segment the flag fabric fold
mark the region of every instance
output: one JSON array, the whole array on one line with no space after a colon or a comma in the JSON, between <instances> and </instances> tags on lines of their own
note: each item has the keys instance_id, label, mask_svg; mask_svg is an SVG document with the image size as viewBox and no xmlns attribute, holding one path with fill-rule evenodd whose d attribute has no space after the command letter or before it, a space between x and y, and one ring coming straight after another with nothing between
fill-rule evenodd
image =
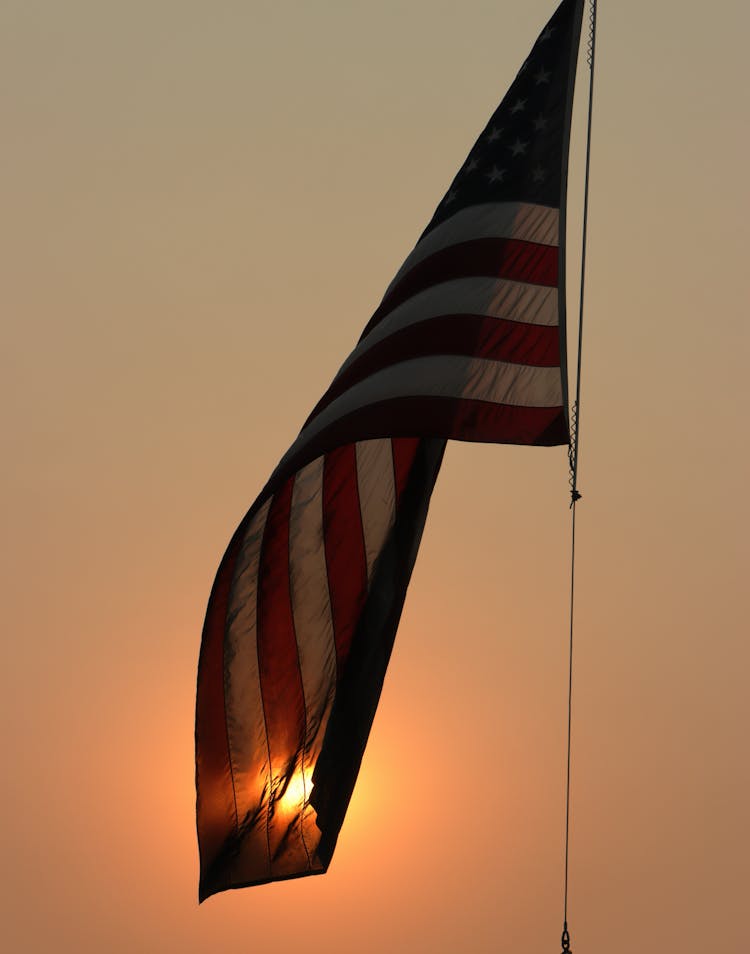
<instances>
[{"instance_id":1,"label":"flag fabric fold","mask_svg":"<svg viewBox=\"0 0 750 954\"><path fill-rule=\"evenodd\" d=\"M423 234L390 285L360 339L236 531L221 562L209 600L199 660L196 714L196 774L201 900L221 890L326 871L331 860L373 720L431 496L448 439L552 446L568 442L565 358L564 203L573 91L583 0L564 0L544 29L510 89L472 149Z\"/></svg>"}]
</instances>

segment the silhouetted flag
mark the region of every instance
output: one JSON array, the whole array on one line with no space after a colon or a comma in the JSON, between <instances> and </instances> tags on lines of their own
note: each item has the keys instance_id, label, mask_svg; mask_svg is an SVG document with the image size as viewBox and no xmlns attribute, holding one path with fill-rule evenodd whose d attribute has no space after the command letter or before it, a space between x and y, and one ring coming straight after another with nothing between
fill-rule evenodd
<instances>
[{"instance_id":1,"label":"silhouetted flag","mask_svg":"<svg viewBox=\"0 0 750 954\"><path fill-rule=\"evenodd\" d=\"M199 663L196 724L197 817L201 859L200 899L220 890L325 871L331 859L369 733L446 439L541 445L568 443L564 357L564 208L571 106L583 0L565 0L540 36L505 98L480 136L422 236L396 276L356 346L235 533L221 562L209 601Z\"/></svg>"}]
</instances>

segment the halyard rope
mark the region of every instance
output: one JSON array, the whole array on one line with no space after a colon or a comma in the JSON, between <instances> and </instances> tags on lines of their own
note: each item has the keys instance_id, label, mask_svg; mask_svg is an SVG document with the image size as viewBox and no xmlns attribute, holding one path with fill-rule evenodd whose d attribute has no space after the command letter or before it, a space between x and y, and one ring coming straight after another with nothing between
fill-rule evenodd
<instances>
[{"instance_id":1,"label":"halyard rope","mask_svg":"<svg viewBox=\"0 0 750 954\"><path fill-rule=\"evenodd\" d=\"M564 884L564 915L561 941L563 954L571 952L568 921L571 765L572 696L575 575L576 505L581 496L578 487L578 466L580 446L580 417L581 371L587 234L589 184L595 53L596 23L596 0L590 0L589 31L586 54L587 63L590 68L585 172L579 317L575 400L571 410L571 429L569 450L571 509L571 554L569 656L566 791Z\"/></svg>"}]
</instances>

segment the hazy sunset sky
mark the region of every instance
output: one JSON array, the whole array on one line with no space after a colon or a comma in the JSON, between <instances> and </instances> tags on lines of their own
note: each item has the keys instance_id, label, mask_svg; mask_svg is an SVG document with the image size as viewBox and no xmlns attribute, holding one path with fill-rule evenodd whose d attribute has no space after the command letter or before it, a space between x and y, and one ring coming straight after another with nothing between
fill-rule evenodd
<instances>
[{"instance_id":1,"label":"hazy sunset sky","mask_svg":"<svg viewBox=\"0 0 750 954\"><path fill-rule=\"evenodd\" d=\"M555 7L554 0L240 2L236 0L5 0L0 11L2 345L3 731L1 945L6 951L69 954L248 951L359 954L557 953L562 913L569 522L566 450L457 444L448 447L360 779L328 875L225 893L198 907L193 746L195 675L204 611L215 569L230 535L337 370ZM695 3L600 0L581 437L570 914L575 954L737 954L746 947L750 881L748 632L749 328L750 8L744 0ZM576 108L569 230L572 251L579 241L586 70L582 62ZM571 251L569 287L576 289L577 253Z\"/></svg>"}]
</instances>

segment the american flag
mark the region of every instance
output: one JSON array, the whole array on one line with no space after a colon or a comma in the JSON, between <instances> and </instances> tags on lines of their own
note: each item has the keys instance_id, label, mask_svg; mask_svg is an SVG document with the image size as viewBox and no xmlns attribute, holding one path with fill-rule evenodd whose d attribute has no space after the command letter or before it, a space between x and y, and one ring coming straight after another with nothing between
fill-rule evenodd
<instances>
[{"instance_id":1,"label":"american flag","mask_svg":"<svg viewBox=\"0 0 750 954\"><path fill-rule=\"evenodd\" d=\"M583 0L564 0L541 34L507 94L484 129L419 240L390 285L360 339L236 531L221 562L208 604L199 662L196 721L196 773L201 899L225 889L326 871L352 792L375 711L447 438L544 446L568 443L564 326L564 203L572 100Z\"/></svg>"}]
</instances>

